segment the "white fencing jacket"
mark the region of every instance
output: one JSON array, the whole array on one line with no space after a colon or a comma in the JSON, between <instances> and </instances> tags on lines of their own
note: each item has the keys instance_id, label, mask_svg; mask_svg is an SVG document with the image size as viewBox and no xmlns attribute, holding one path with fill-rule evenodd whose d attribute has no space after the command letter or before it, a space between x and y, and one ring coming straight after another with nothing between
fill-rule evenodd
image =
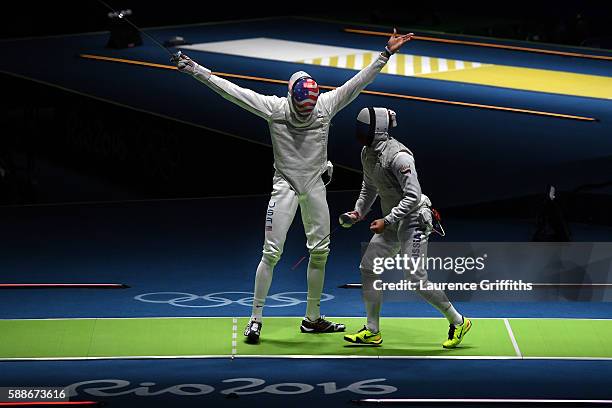
<instances>
[{"instance_id":1,"label":"white fencing jacket","mask_svg":"<svg viewBox=\"0 0 612 408\"><path fill-rule=\"evenodd\" d=\"M369 212L378 195L381 199L381 203L385 224L394 224L402 220L423 206L431 206L431 202L426 195L422 194L412 152L397 140L389 137L386 132L377 135L372 147L364 147L361 156L364 174L361 191L355 205L355 209L363 218Z\"/></svg>"},{"instance_id":2,"label":"white fencing jacket","mask_svg":"<svg viewBox=\"0 0 612 408\"><path fill-rule=\"evenodd\" d=\"M263 118L268 122L274 153L274 166L278 174L286 180L299 195L308 192L318 178L326 171L328 162L327 155L328 134L331 120L337 113L355 99L364 88L374 80L376 76L389 60L382 53L374 61L341 86L331 91L321 94L313 111L308 117L302 118L295 112L290 96L284 97L262 95L251 90L236 85L231 82L212 74L210 70L200 66L196 66L194 77L228 100L249 111Z\"/></svg>"}]
</instances>

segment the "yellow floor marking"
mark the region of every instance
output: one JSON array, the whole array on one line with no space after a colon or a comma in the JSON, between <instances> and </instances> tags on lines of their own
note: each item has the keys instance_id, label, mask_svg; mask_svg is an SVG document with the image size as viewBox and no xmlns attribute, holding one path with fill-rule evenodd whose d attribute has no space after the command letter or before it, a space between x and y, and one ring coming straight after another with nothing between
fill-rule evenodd
<instances>
[{"instance_id":1,"label":"yellow floor marking","mask_svg":"<svg viewBox=\"0 0 612 408\"><path fill-rule=\"evenodd\" d=\"M511 66L483 64L479 61L467 61L443 58L438 56L419 56L407 54L395 54L383 70L384 75L417 76L426 78L516 89L570 95L608 99L612 99L612 72L607 76L582 74ZM211 52L277 61L361 70L378 57L378 51L333 46L283 40L261 37L208 43L194 44L182 48L189 50ZM455 42L455 40L443 40L443 42Z\"/></svg>"},{"instance_id":2,"label":"yellow floor marking","mask_svg":"<svg viewBox=\"0 0 612 408\"><path fill-rule=\"evenodd\" d=\"M365 90L360 92L366 94L387 97L436 103L476 108L501 111L521 113L542 116L590 122L594 122L598 120L597 118L542 111L538 111L511 107L479 104L467 102L430 98L420 96ZM87 54L79 54L81 58L142 66L173 70L177 69L175 66L165 65L142 61L132 60ZM212 73L220 77L241 79L286 85L288 81L277 79L252 76L230 73L214 72ZM334 89L337 87L319 84L320 88L328 90Z\"/></svg>"},{"instance_id":3,"label":"yellow floor marking","mask_svg":"<svg viewBox=\"0 0 612 408\"><path fill-rule=\"evenodd\" d=\"M533 91L597 98L612 99L612 77L601 76L549 70L478 63L479 62L457 60L401 54L393 56L393 60L382 69L381 73L396 75L425 77L426 78ZM375 58L376 53L367 53L346 55L346 67L358 70L368 65ZM311 63L315 64L335 67L339 67L339 58L335 56L328 58L314 58Z\"/></svg>"},{"instance_id":4,"label":"yellow floor marking","mask_svg":"<svg viewBox=\"0 0 612 408\"><path fill-rule=\"evenodd\" d=\"M399 75L405 75L405 70L406 56L403 54L398 54L396 55L397 73Z\"/></svg>"},{"instance_id":5,"label":"yellow floor marking","mask_svg":"<svg viewBox=\"0 0 612 408\"><path fill-rule=\"evenodd\" d=\"M439 70L439 62L438 58L430 58L430 68L431 72L438 72Z\"/></svg>"},{"instance_id":6,"label":"yellow floor marking","mask_svg":"<svg viewBox=\"0 0 612 408\"><path fill-rule=\"evenodd\" d=\"M462 40L450 39L415 35L412 40L419 40L455 44L486 47L512 50L554 55L558 55L567 56L590 59L594 59L612 61L612 56L608 55L597 55L563 51L552 50L529 47L479 42ZM393 33L346 28L343 30L346 32L369 35L376 36L388 37Z\"/></svg>"},{"instance_id":7,"label":"yellow floor marking","mask_svg":"<svg viewBox=\"0 0 612 408\"><path fill-rule=\"evenodd\" d=\"M353 54L349 55L347 55L347 68L354 69L355 67L355 55Z\"/></svg>"},{"instance_id":8,"label":"yellow floor marking","mask_svg":"<svg viewBox=\"0 0 612 408\"><path fill-rule=\"evenodd\" d=\"M487 65L475 68L432 73L419 75L420 77L500 87L560 94L608 99L612 98L612 77L599 76L529 68L494 65Z\"/></svg>"},{"instance_id":9,"label":"yellow floor marking","mask_svg":"<svg viewBox=\"0 0 612 408\"><path fill-rule=\"evenodd\" d=\"M421 56L417 56L415 55L413 59L414 74L417 75L421 73L422 71L422 58Z\"/></svg>"}]
</instances>

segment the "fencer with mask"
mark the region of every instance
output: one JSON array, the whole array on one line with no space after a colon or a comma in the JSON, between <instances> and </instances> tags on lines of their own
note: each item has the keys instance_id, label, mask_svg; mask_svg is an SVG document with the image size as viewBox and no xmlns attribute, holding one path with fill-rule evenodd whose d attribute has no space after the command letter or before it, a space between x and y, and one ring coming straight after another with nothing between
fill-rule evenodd
<instances>
[{"instance_id":1,"label":"fencer with mask","mask_svg":"<svg viewBox=\"0 0 612 408\"><path fill-rule=\"evenodd\" d=\"M381 279L381 275L374 272L374 263L376 258L387 258L405 254L416 259L426 257L428 238L433 228L431 203L428 197L422 193L416 170L413 153L399 141L390 136L390 129L397 126L396 112L386 108L370 107L361 110L357 116L356 131L356 138L363 147L361 153L361 160L363 168L363 178L361 190L353 210L341 215L339 220L342 226L349 227L365 218L372 207L377 197L380 197L383 218L374 220L369 229L374 233L361 260L360 267L364 303L366 307L367 323L358 333L344 335L344 340L353 343L377 345L383 343L380 328L380 316L382 301L382 293L379 286L375 285L375 281ZM458 313L447 297L444 291L439 290L419 289L420 285L415 285L420 296L441 312L449 322L448 339L442 343L444 348L454 348L460 343L471 327L471 321ZM413 282L421 281L426 288L428 281L428 275L423 263L414 263L418 267L405 272L405 278Z\"/></svg>"},{"instance_id":2,"label":"fencer with mask","mask_svg":"<svg viewBox=\"0 0 612 408\"><path fill-rule=\"evenodd\" d=\"M321 178L324 173L331 173L331 164L327 158L328 134L332 118L358 96L365 87L372 82L394 53L412 38L413 34L397 35L395 29L385 48L376 59L340 87L328 92L321 93L317 82L304 71L297 72L289 79L287 96L262 95L249 89L243 88L214 74L185 55L178 52L173 58L179 71L190 75L226 99L267 121L273 147L275 173L273 179L273 187L265 218L263 255L256 271L252 315L244 331L247 341L255 343L259 341L262 324L262 312L271 283L274 269L282 254L286 235L299 205L310 254L307 272L308 287L306 313L299 329L306 333L324 333L344 331L346 326L325 319L320 313L320 303L329 248L330 219L326 195L326 186Z\"/></svg>"}]
</instances>

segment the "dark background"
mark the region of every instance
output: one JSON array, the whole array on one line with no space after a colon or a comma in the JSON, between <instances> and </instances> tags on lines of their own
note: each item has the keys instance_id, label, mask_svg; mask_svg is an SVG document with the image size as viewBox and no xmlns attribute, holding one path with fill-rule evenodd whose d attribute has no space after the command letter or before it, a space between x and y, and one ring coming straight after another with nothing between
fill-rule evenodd
<instances>
[{"instance_id":1,"label":"dark background","mask_svg":"<svg viewBox=\"0 0 612 408\"><path fill-rule=\"evenodd\" d=\"M199 1L167 2L155 2L140 0L109 0L105 2L115 9L132 9L134 13L130 20L142 27L182 24L276 16L297 15L373 24L394 25L408 28L552 43L589 46L597 48L612 48L612 5L601 2L567 1L507 2L491 2L483 4L464 2L456 2L429 4L425 2L398 2L394 1L365 3L351 2L318 2L312 1L290 2L271 1L261 2L241 2L225 8L222 3ZM61 0L50 2L12 2L2 5L0 21L0 38L21 37L99 31L108 29L107 9L96 0L71 1Z\"/></svg>"},{"instance_id":2,"label":"dark background","mask_svg":"<svg viewBox=\"0 0 612 408\"><path fill-rule=\"evenodd\" d=\"M4 91L0 103L0 204L10 205L86 201L131 200L158 198L175 198L269 193L272 172L272 148L215 134L208 131L5 75L0 73L0 88ZM287 15L297 15L426 30L595 47L612 48L612 7L576 2L499 3L479 7L462 4L431 6L394 2L366 5L326 2L324 9L320 3L300 2L299 8L287 8L287 3L241 4L222 10L219 3L201 2L164 3L136 0L110 0L115 9L131 8L134 13L130 18L135 24L144 27ZM8 38L102 31L109 28L108 10L95 0L11 4L2 6L0 38ZM543 197L518 197L514 201L461 209L462 213L484 214L493 211L497 214L533 214L534 206ZM337 167L331 190L356 189L360 184L361 174ZM591 201L588 194L574 194L565 201L570 208L582 208L583 203ZM609 200L600 198L587 215L607 213ZM596 215L598 222L609 223L609 216ZM232 152L232 163L227 163L227 152ZM19 55L4 55L0 58L19 58Z\"/></svg>"}]
</instances>

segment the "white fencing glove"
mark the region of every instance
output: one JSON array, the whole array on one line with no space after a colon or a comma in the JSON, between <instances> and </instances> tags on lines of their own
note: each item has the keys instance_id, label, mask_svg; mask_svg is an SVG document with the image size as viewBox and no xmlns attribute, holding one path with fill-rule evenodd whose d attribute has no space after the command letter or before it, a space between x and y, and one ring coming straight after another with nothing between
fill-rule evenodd
<instances>
[{"instance_id":1,"label":"white fencing glove","mask_svg":"<svg viewBox=\"0 0 612 408\"><path fill-rule=\"evenodd\" d=\"M433 215L431 209L427 206L423 206L418 210L417 217L418 221L423 231L425 237L428 237L434 229L433 224Z\"/></svg>"},{"instance_id":2,"label":"white fencing glove","mask_svg":"<svg viewBox=\"0 0 612 408\"><path fill-rule=\"evenodd\" d=\"M339 220L340 225L345 228L349 228L354 224L358 222L361 218L360 214L356 211L351 211L340 215Z\"/></svg>"},{"instance_id":3,"label":"white fencing glove","mask_svg":"<svg viewBox=\"0 0 612 408\"><path fill-rule=\"evenodd\" d=\"M190 75L200 80L208 80L212 74L210 70L198 64L180 51L172 55L171 62L176 64L179 72L185 73Z\"/></svg>"},{"instance_id":4,"label":"white fencing glove","mask_svg":"<svg viewBox=\"0 0 612 408\"><path fill-rule=\"evenodd\" d=\"M180 72L185 73L192 75L195 73L196 68L197 64L190 58L186 55L179 51L172 55L171 62L175 64Z\"/></svg>"}]
</instances>

